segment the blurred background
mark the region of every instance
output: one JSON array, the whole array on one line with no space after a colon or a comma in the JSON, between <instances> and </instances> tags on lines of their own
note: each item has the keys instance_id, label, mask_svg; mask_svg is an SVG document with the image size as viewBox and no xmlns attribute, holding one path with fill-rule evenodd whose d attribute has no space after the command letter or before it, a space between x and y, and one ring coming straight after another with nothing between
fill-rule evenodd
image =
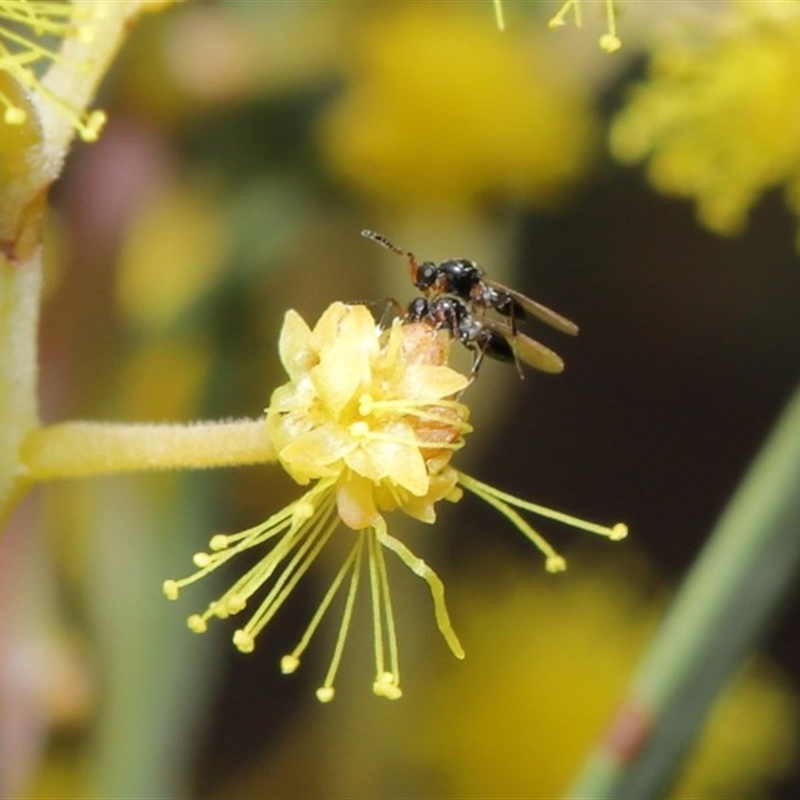
<instances>
[{"instance_id":1,"label":"blurred background","mask_svg":"<svg viewBox=\"0 0 800 800\"><path fill-rule=\"evenodd\" d=\"M295 308L311 323L330 302L413 298L405 262L358 236L372 227L425 260L474 258L491 274L580 323L578 340L530 324L530 332L563 355L568 369L556 378L487 361L468 397L476 429L456 465L506 491L589 519L629 524L631 537L618 545L549 523L538 526L570 563L566 574L546 575L540 554L498 515L472 498L442 510L436 527L392 518L392 530L438 571L447 586L449 609L468 658L453 660L433 624L426 587L392 562L405 696L394 703L373 696L368 615L357 618L331 705L314 700L330 654L331 629L310 651L296 675L281 676L278 658L291 648L330 579L321 563L259 640L257 652L244 656L229 644L234 626L219 622L199 638L184 623L235 575L216 575L167 605L160 583L191 571L191 557L214 533L248 528L299 495L299 489L275 466L175 475L128 476L46 486L21 506L0 546L0 644L7 654L0 678L0 758L13 797L559 797L606 724L664 608L800 377L800 283L793 222L776 191L757 206L744 234L725 239L701 229L688 202L666 199L649 188L641 170L618 166L607 154L607 123L644 67L642 51L658 22L656 12L630 11L623 52L610 57L595 45L604 23L593 5L582 29L546 30L558 3L506 3L507 31L496 30L491 2L226 2L186 3L140 21L97 101L111 119L98 144L76 146L55 192L49 228L49 274L41 337L42 419L166 421L259 416L283 376L275 345L285 310ZM686 797L794 797L800 789L796 764L800 617L794 597L765 634L763 650L722 700L674 795Z\"/></svg>"}]
</instances>

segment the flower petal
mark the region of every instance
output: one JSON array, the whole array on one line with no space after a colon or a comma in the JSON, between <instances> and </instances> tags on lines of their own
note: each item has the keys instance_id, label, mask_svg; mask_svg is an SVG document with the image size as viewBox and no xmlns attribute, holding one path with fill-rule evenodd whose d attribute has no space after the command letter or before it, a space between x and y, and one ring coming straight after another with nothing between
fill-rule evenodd
<instances>
[{"instance_id":1,"label":"flower petal","mask_svg":"<svg viewBox=\"0 0 800 800\"><path fill-rule=\"evenodd\" d=\"M468 378L448 366L438 365L411 364L407 366L405 373L397 386L397 392L399 397L411 397L421 400L437 400L452 396L465 389L469 383Z\"/></svg>"},{"instance_id":2,"label":"flower petal","mask_svg":"<svg viewBox=\"0 0 800 800\"><path fill-rule=\"evenodd\" d=\"M341 470L341 463L337 464L346 454L358 445L346 429L338 425L326 424L300 434L278 452L281 462L294 478L304 483L311 479L337 475Z\"/></svg>"},{"instance_id":3,"label":"flower petal","mask_svg":"<svg viewBox=\"0 0 800 800\"><path fill-rule=\"evenodd\" d=\"M328 321L318 337L320 349L320 362L311 372L311 377L324 405L335 418L341 414L346 405L352 401L362 384L369 382L371 375L371 361L379 351L379 343L374 320L366 307L340 305L346 312L340 318L335 331ZM317 332L326 314L315 329L313 338L317 339Z\"/></svg>"},{"instance_id":4,"label":"flower petal","mask_svg":"<svg viewBox=\"0 0 800 800\"><path fill-rule=\"evenodd\" d=\"M293 381L297 380L311 369L319 360L317 355L310 348L311 330L301 316L295 310L288 310L285 316L279 339L279 353L281 361L289 376Z\"/></svg>"},{"instance_id":5,"label":"flower petal","mask_svg":"<svg viewBox=\"0 0 800 800\"><path fill-rule=\"evenodd\" d=\"M348 472L344 480L340 481L337 487L337 509L339 516L346 525L354 530L361 530L371 526L378 514L375 502L375 488L373 482L354 473Z\"/></svg>"},{"instance_id":6,"label":"flower petal","mask_svg":"<svg viewBox=\"0 0 800 800\"><path fill-rule=\"evenodd\" d=\"M373 435L382 437L369 439L345 456L345 463L351 469L376 483L387 480L417 496L425 495L429 488L429 478L428 469L411 426L402 422L394 422L372 430Z\"/></svg>"}]
</instances>

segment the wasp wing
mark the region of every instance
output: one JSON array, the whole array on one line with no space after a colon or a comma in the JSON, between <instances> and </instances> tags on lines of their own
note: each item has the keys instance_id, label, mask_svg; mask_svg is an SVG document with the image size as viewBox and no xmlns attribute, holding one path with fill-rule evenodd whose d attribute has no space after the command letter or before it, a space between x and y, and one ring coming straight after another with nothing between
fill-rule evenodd
<instances>
[{"instance_id":1,"label":"wasp wing","mask_svg":"<svg viewBox=\"0 0 800 800\"><path fill-rule=\"evenodd\" d=\"M557 374L564 370L564 362L558 354L539 342L519 332L514 333L509 326L499 322L484 320L482 324L499 335L506 339L518 361L546 373Z\"/></svg>"},{"instance_id":2,"label":"wasp wing","mask_svg":"<svg viewBox=\"0 0 800 800\"><path fill-rule=\"evenodd\" d=\"M579 331L578 325L562 315L527 296L495 280L484 277L483 281L498 291L508 294L526 313L538 319L553 328L567 334L577 335Z\"/></svg>"}]
</instances>

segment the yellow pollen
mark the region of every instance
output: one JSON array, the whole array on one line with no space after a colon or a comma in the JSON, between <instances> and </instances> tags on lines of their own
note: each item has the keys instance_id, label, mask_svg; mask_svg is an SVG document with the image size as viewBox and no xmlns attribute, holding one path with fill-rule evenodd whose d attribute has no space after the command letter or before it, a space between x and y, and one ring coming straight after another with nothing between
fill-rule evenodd
<instances>
[{"instance_id":1,"label":"yellow pollen","mask_svg":"<svg viewBox=\"0 0 800 800\"><path fill-rule=\"evenodd\" d=\"M206 632L207 628L206 620L200 614L193 614L187 620L187 626L192 632L200 634Z\"/></svg>"},{"instance_id":2,"label":"yellow pollen","mask_svg":"<svg viewBox=\"0 0 800 800\"><path fill-rule=\"evenodd\" d=\"M234 634L232 642L241 653L252 653L255 648L255 641L253 637L245 631L239 628Z\"/></svg>"},{"instance_id":3,"label":"yellow pollen","mask_svg":"<svg viewBox=\"0 0 800 800\"><path fill-rule=\"evenodd\" d=\"M612 528L609 537L612 541L619 541L627 537L628 533L628 526L623 523L616 523Z\"/></svg>"},{"instance_id":4,"label":"yellow pollen","mask_svg":"<svg viewBox=\"0 0 800 800\"><path fill-rule=\"evenodd\" d=\"M317 699L321 702L325 703L329 702L333 699L335 692L334 688L331 686L324 686L317 689L316 694Z\"/></svg>"},{"instance_id":5,"label":"yellow pollen","mask_svg":"<svg viewBox=\"0 0 800 800\"><path fill-rule=\"evenodd\" d=\"M179 596L179 585L175 580L170 579L163 581L162 589L165 596L170 600L177 600Z\"/></svg>"},{"instance_id":6,"label":"yellow pollen","mask_svg":"<svg viewBox=\"0 0 800 800\"><path fill-rule=\"evenodd\" d=\"M622 43L618 36L608 33L606 33L600 37L599 42L601 49L607 53L613 53L617 51L622 47Z\"/></svg>"},{"instance_id":7,"label":"yellow pollen","mask_svg":"<svg viewBox=\"0 0 800 800\"><path fill-rule=\"evenodd\" d=\"M284 655L280 662L280 669L283 674L291 674L297 670L300 664L300 659L292 655Z\"/></svg>"},{"instance_id":8,"label":"yellow pollen","mask_svg":"<svg viewBox=\"0 0 800 800\"><path fill-rule=\"evenodd\" d=\"M315 512L314 504L306 500L301 500L297 502L293 511L293 517L296 523L300 523L313 517Z\"/></svg>"},{"instance_id":9,"label":"yellow pollen","mask_svg":"<svg viewBox=\"0 0 800 800\"><path fill-rule=\"evenodd\" d=\"M192 560L195 566L202 569L208 566L211 562L211 557L208 553L204 552L199 552L194 554Z\"/></svg>"},{"instance_id":10,"label":"yellow pollen","mask_svg":"<svg viewBox=\"0 0 800 800\"><path fill-rule=\"evenodd\" d=\"M207 615L215 616L221 619L226 619L229 615L229 613L226 599L224 599L210 603L208 608Z\"/></svg>"},{"instance_id":11,"label":"yellow pollen","mask_svg":"<svg viewBox=\"0 0 800 800\"><path fill-rule=\"evenodd\" d=\"M227 615L234 615L242 611L246 606L246 600L239 595L233 594L225 600L225 608L227 612Z\"/></svg>"},{"instance_id":12,"label":"yellow pollen","mask_svg":"<svg viewBox=\"0 0 800 800\"><path fill-rule=\"evenodd\" d=\"M209 543L209 546L212 551L218 551L225 550L229 544L229 539L227 535L223 534L217 534L212 537Z\"/></svg>"},{"instance_id":13,"label":"yellow pollen","mask_svg":"<svg viewBox=\"0 0 800 800\"><path fill-rule=\"evenodd\" d=\"M373 684L373 691L376 695L384 697L388 699L399 699L402 695L402 691L397 683L397 679L394 673L387 671L381 674Z\"/></svg>"},{"instance_id":14,"label":"yellow pollen","mask_svg":"<svg viewBox=\"0 0 800 800\"><path fill-rule=\"evenodd\" d=\"M551 573L555 573L565 571L567 566L566 561L564 558L558 555L548 556L545 562L545 569Z\"/></svg>"}]
</instances>

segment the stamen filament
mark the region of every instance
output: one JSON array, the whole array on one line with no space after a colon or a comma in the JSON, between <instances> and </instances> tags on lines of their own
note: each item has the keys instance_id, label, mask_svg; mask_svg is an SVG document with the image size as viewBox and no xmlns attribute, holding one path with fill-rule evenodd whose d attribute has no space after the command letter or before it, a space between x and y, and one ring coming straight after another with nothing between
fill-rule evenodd
<instances>
[{"instance_id":1,"label":"stamen filament","mask_svg":"<svg viewBox=\"0 0 800 800\"><path fill-rule=\"evenodd\" d=\"M372 608L373 635L376 669L376 675L380 676L384 671L383 632L381 598L376 551L376 536L370 531L368 538L368 562Z\"/></svg>"},{"instance_id":2,"label":"stamen filament","mask_svg":"<svg viewBox=\"0 0 800 800\"><path fill-rule=\"evenodd\" d=\"M306 649L337 592L347 574L351 569L359 547L357 541L341 566L309 623L298 644L293 651L282 659L281 666L284 673L292 672L296 669L302 655Z\"/></svg>"},{"instance_id":3,"label":"stamen filament","mask_svg":"<svg viewBox=\"0 0 800 800\"><path fill-rule=\"evenodd\" d=\"M295 537L290 546L285 547L286 555L301 536L303 542L284 569L265 599L244 627L245 632L254 637L266 626L327 543L339 523L338 518L331 520L335 503L332 494L320 510L319 517L315 519L309 531L301 531L300 537ZM269 571L267 578L271 575L278 562L276 558L276 563ZM280 561L286 556L281 555ZM263 579L258 585L263 585Z\"/></svg>"},{"instance_id":4,"label":"stamen filament","mask_svg":"<svg viewBox=\"0 0 800 800\"><path fill-rule=\"evenodd\" d=\"M494 6L497 25L499 30L504 32L505 28L505 24L502 5L502 0L494 0Z\"/></svg>"},{"instance_id":5,"label":"stamen filament","mask_svg":"<svg viewBox=\"0 0 800 800\"><path fill-rule=\"evenodd\" d=\"M359 534L359 538L356 547L356 558L352 574L346 602L331 662L322 686L317 690L316 695L321 702L328 702L333 699L334 691L333 684L341 659L351 620L354 603L357 592L366 532L362 530Z\"/></svg>"},{"instance_id":6,"label":"stamen filament","mask_svg":"<svg viewBox=\"0 0 800 800\"><path fill-rule=\"evenodd\" d=\"M369 539L374 552L374 557L377 562L383 609L385 615L389 652L390 669L389 673L392 677L393 684L397 687L399 697L399 658L395 623L389 582L382 548L374 535ZM387 687L387 674L382 668L377 671L376 680L381 689L385 694Z\"/></svg>"},{"instance_id":7,"label":"stamen filament","mask_svg":"<svg viewBox=\"0 0 800 800\"><path fill-rule=\"evenodd\" d=\"M459 471L459 484L487 501L488 496L496 498L503 502L570 526L607 537L615 541L623 539L627 534L627 526L623 523L617 523L612 526L606 526L584 520L562 512L521 499L497 489Z\"/></svg>"},{"instance_id":8,"label":"stamen filament","mask_svg":"<svg viewBox=\"0 0 800 800\"><path fill-rule=\"evenodd\" d=\"M551 29L565 25L565 18L568 13L572 9L576 27L581 27L582 23L582 16L580 0L566 0L558 11L550 20L548 25Z\"/></svg>"},{"instance_id":9,"label":"stamen filament","mask_svg":"<svg viewBox=\"0 0 800 800\"><path fill-rule=\"evenodd\" d=\"M566 562L542 536L501 498L502 493L498 492L491 487L469 478L459 473L459 483L486 502L502 514L540 550L546 556L546 569L551 572L563 571L566 567Z\"/></svg>"},{"instance_id":10,"label":"stamen filament","mask_svg":"<svg viewBox=\"0 0 800 800\"><path fill-rule=\"evenodd\" d=\"M381 520L375 527L379 542L394 552L405 564L415 574L425 580L429 587L433 599L435 618L439 629L453 654L458 658L464 658L465 653L452 626L446 606L444 595L444 585L436 573L429 567L425 561L418 557L400 541L391 536L386 529L385 521Z\"/></svg>"}]
</instances>

